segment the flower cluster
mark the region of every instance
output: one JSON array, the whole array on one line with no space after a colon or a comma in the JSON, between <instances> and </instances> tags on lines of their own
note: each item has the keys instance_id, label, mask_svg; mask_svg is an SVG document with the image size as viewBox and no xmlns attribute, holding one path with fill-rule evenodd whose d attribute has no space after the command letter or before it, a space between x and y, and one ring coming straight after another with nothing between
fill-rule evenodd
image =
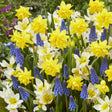
<instances>
[{"instance_id":1,"label":"flower cluster","mask_svg":"<svg viewBox=\"0 0 112 112\"><path fill-rule=\"evenodd\" d=\"M17 112L25 110L27 112L39 112L44 111L51 112L76 111L78 112L83 110L89 112L89 111L112 112L112 95L111 91L112 71L112 37L111 37L112 12L108 12L104 7L104 2L97 0L90 0L89 7L87 11L88 16L84 15L84 19L80 14L80 13L75 11L74 15L71 4L66 4L63 0L61 3L52 14L48 13L44 16L38 15L34 18L30 18L31 15L28 7L19 6L21 7L15 11L19 21L15 27L12 35L10 35L10 42L4 45L10 50L10 53L6 59L0 62L0 66L3 70L4 75L6 80L0 82L2 88L0 92L0 97L2 97L7 104L7 109L11 112Z\"/></svg>"}]
</instances>

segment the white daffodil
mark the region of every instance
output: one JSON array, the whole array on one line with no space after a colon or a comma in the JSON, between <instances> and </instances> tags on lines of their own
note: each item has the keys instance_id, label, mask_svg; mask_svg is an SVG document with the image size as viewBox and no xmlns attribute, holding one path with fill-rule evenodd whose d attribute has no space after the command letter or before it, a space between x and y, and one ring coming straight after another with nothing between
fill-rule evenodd
<instances>
[{"instance_id":1,"label":"white daffodil","mask_svg":"<svg viewBox=\"0 0 112 112\"><path fill-rule=\"evenodd\" d=\"M71 19L74 20L82 15L79 13L81 12L75 11L74 10L72 16L71 14Z\"/></svg>"},{"instance_id":2,"label":"white daffodil","mask_svg":"<svg viewBox=\"0 0 112 112\"><path fill-rule=\"evenodd\" d=\"M17 108L11 108L8 106L5 108L10 111L8 112L19 112ZM24 107L22 104L21 107L18 108L26 109L25 105ZM25 109L23 112L27 112Z\"/></svg>"},{"instance_id":3,"label":"white daffodil","mask_svg":"<svg viewBox=\"0 0 112 112\"><path fill-rule=\"evenodd\" d=\"M61 23L62 19L59 17L58 16L57 12L55 10L53 13L53 17L55 28L59 27L60 25L61 27ZM48 20L51 25L52 19L51 18L51 14L49 12L48 15Z\"/></svg>"},{"instance_id":4,"label":"white daffodil","mask_svg":"<svg viewBox=\"0 0 112 112\"><path fill-rule=\"evenodd\" d=\"M108 43L109 41L109 46L111 46L112 48L112 37L109 37Z\"/></svg>"},{"instance_id":5,"label":"white daffodil","mask_svg":"<svg viewBox=\"0 0 112 112\"><path fill-rule=\"evenodd\" d=\"M112 48L110 51L109 49L108 55L110 58L111 60L112 58Z\"/></svg>"},{"instance_id":6,"label":"white daffodil","mask_svg":"<svg viewBox=\"0 0 112 112\"><path fill-rule=\"evenodd\" d=\"M94 55L89 46L88 47L84 49L84 53L85 52L89 53L90 56L94 56Z\"/></svg>"},{"instance_id":7,"label":"white daffodil","mask_svg":"<svg viewBox=\"0 0 112 112\"><path fill-rule=\"evenodd\" d=\"M3 80L2 83L5 87L10 88L12 87L12 83L8 83L10 82L6 80Z\"/></svg>"},{"instance_id":8,"label":"white daffodil","mask_svg":"<svg viewBox=\"0 0 112 112\"><path fill-rule=\"evenodd\" d=\"M11 112L18 112L17 109L18 108L20 107L22 102L23 102L23 100L19 100L20 98L19 94L14 94L14 93L11 88L10 85L6 84L5 86L7 87L2 89L4 90L2 91L0 91L0 97L2 97L7 104L8 104L6 108Z\"/></svg>"},{"instance_id":9,"label":"white daffodil","mask_svg":"<svg viewBox=\"0 0 112 112\"><path fill-rule=\"evenodd\" d=\"M5 76L9 79L10 79L11 73L15 70L12 68L7 68L4 72Z\"/></svg>"},{"instance_id":10,"label":"white daffodil","mask_svg":"<svg viewBox=\"0 0 112 112\"><path fill-rule=\"evenodd\" d=\"M36 90L37 91L34 91L36 95L40 95L38 94L42 93L43 88L46 88L44 89L49 90L51 88L51 84L49 84L45 79L44 81L44 85L43 82L41 80L36 78L36 85L34 85L34 86Z\"/></svg>"},{"instance_id":11,"label":"white daffodil","mask_svg":"<svg viewBox=\"0 0 112 112\"><path fill-rule=\"evenodd\" d=\"M7 110L9 110L9 112L17 112L19 111L15 108L12 108L6 107Z\"/></svg>"},{"instance_id":12,"label":"white daffodil","mask_svg":"<svg viewBox=\"0 0 112 112\"><path fill-rule=\"evenodd\" d=\"M24 100L20 100L20 95L18 94L13 94L15 95L10 95L9 98L5 100L8 105L6 108L11 109L16 109L20 107L23 101Z\"/></svg>"},{"instance_id":13,"label":"white daffodil","mask_svg":"<svg viewBox=\"0 0 112 112\"><path fill-rule=\"evenodd\" d=\"M88 9L87 11L87 15L88 16L84 15L85 21L86 19L88 24L89 23L93 21L94 23L95 19L94 17L96 14L91 15Z\"/></svg>"},{"instance_id":14,"label":"white daffodil","mask_svg":"<svg viewBox=\"0 0 112 112\"><path fill-rule=\"evenodd\" d=\"M78 76L82 76L82 71L81 73L80 68L76 67L78 68L74 68L73 67L72 72L75 77Z\"/></svg>"},{"instance_id":15,"label":"white daffodil","mask_svg":"<svg viewBox=\"0 0 112 112\"><path fill-rule=\"evenodd\" d=\"M18 21L18 24L15 26L13 27L17 30L22 31L28 29L28 25L29 21L28 18L24 18L21 23L21 21Z\"/></svg>"},{"instance_id":16,"label":"white daffodil","mask_svg":"<svg viewBox=\"0 0 112 112\"><path fill-rule=\"evenodd\" d=\"M4 59L1 64L1 61L0 64L2 67L7 67L8 69L13 67L13 65L15 62L14 56L11 56L10 61L9 59L9 63L7 63Z\"/></svg>"},{"instance_id":17,"label":"white daffodil","mask_svg":"<svg viewBox=\"0 0 112 112\"><path fill-rule=\"evenodd\" d=\"M97 98L97 102L98 100L99 104L93 106L95 109L101 112L109 112L110 109L109 104L109 99L107 95L103 101L100 97Z\"/></svg>"},{"instance_id":18,"label":"white daffodil","mask_svg":"<svg viewBox=\"0 0 112 112\"><path fill-rule=\"evenodd\" d=\"M98 38L96 39L99 40L101 39L102 32L104 31L100 31L96 29L96 33Z\"/></svg>"},{"instance_id":19,"label":"white daffodil","mask_svg":"<svg viewBox=\"0 0 112 112\"><path fill-rule=\"evenodd\" d=\"M30 37L32 41L36 44L36 34L33 29L32 31L31 28L31 24L29 24L26 30L27 33L30 34Z\"/></svg>"},{"instance_id":20,"label":"white daffodil","mask_svg":"<svg viewBox=\"0 0 112 112\"><path fill-rule=\"evenodd\" d=\"M93 86L90 82L87 89L88 93L88 99L90 99L94 102L99 96L100 94L99 90L94 87L94 84Z\"/></svg>"},{"instance_id":21,"label":"white daffodil","mask_svg":"<svg viewBox=\"0 0 112 112\"><path fill-rule=\"evenodd\" d=\"M39 100L40 99L39 103L40 102L42 104L50 104L52 102L53 98L53 93L51 89L49 89L43 88L42 93L40 96Z\"/></svg>"},{"instance_id":22,"label":"white daffodil","mask_svg":"<svg viewBox=\"0 0 112 112\"><path fill-rule=\"evenodd\" d=\"M75 54L74 57L76 61L76 67L80 67L80 68L85 66L88 65L89 61L90 54L86 52L83 52L79 58L79 56Z\"/></svg>"},{"instance_id":23,"label":"white daffodil","mask_svg":"<svg viewBox=\"0 0 112 112\"><path fill-rule=\"evenodd\" d=\"M88 78L89 74L87 67L81 67L82 76L81 77L86 80L89 80L89 76Z\"/></svg>"},{"instance_id":24,"label":"white daffodil","mask_svg":"<svg viewBox=\"0 0 112 112\"><path fill-rule=\"evenodd\" d=\"M19 100L20 97L19 94L14 94L14 93L8 84L4 86L6 86L6 88L3 88L3 91L0 91L0 97L2 97L7 104L8 104L6 108L11 112L18 112L17 109L18 108L20 107L22 102L23 102L23 100Z\"/></svg>"},{"instance_id":25,"label":"white daffodil","mask_svg":"<svg viewBox=\"0 0 112 112\"><path fill-rule=\"evenodd\" d=\"M11 78L9 77L13 74L11 73L15 70L12 68L7 68L4 72L5 76L9 79ZM18 63L16 67L16 69L20 69L20 64Z\"/></svg>"},{"instance_id":26,"label":"white daffodil","mask_svg":"<svg viewBox=\"0 0 112 112\"><path fill-rule=\"evenodd\" d=\"M40 46L38 46L37 52L39 55L40 56L45 56L49 54L50 54L51 50L50 45L50 43L46 41L45 43L44 41L44 47Z\"/></svg>"},{"instance_id":27,"label":"white daffodil","mask_svg":"<svg viewBox=\"0 0 112 112\"><path fill-rule=\"evenodd\" d=\"M89 43L89 40L90 28L87 28L87 32L84 32L82 35L84 43Z\"/></svg>"},{"instance_id":28,"label":"white daffodil","mask_svg":"<svg viewBox=\"0 0 112 112\"><path fill-rule=\"evenodd\" d=\"M36 91L33 92L37 95L38 95L43 92L42 91L42 90L44 86L42 81L41 80L36 78L36 85L34 85L34 86L36 90Z\"/></svg>"},{"instance_id":29,"label":"white daffodil","mask_svg":"<svg viewBox=\"0 0 112 112\"><path fill-rule=\"evenodd\" d=\"M84 79L87 80L89 80L88 76L89 74L88 70L85 66L80 68L79 67L75 68L72 69L72 74L73 72L74 77L79 76Z\"/></svg>"},{"instance_id":30,"label":"white daffodil","mask_svg":"<svg viewBox=\"0 0 112 112\"><path fill-rule=\"evenodd\" d=\"M36 79L36 85L34 85L34 86L36 90L34 92L36 95L36 100L33 100L33 103L38 105L34 108L34 112L37 110L39 110L39 108L42 108L45 112L47 109L48 108L44 105L49 104L52 102L53 98L53 93L51 88L51 84L48 83L47 80L44 80L44 85L43 83L40 79Z\"/></svg>"},{"instance_id":31,"label":"white daffodil","mask_svg":"<svg viewBox=\"0 0 112 112\"><path fill-rule=\"evenodd\" d=\"M111 93L111 97L109 102L110 106L110 112L112 111L112 95Z\"/></svg>"},{"instance_id":32,"label":"white daffodil","mask_svg":"<svg viewBox=\"0 0 112 112\"><path fill-rule=\"evenodd\" d=\"M44 86L46 90L52 89L51 88L51 84L48 83L47 80L44 79Z\"/></svg>"},{"instance_id":33,"label":"white daffodil","mask_svg":"<svg viewBox=\"0 0 112 112\"><path fill-rule=\"evenodd\" d=\"M32 110L35 112L39 110L41 107L42 109L42 110L46 111L47 109L47 108L43 103L42 105L39 101L41 100L37 98L36 100L33 100L33 104L34 104L38 105Z\"/></svg>"},{"instance_id":34,"label":"white daffodil","mask_svg":"<svg viewBox=\"0 0 112 112\"><path fill-rule=\"evenodd\" d=\"M46 40L44 42L44 47L40 46L38 46L37 52L39 56L37 57L39 57L38 66L40 68L42 68L42 64L44 64L45 60L48 59L52 58L53 56L56 60L57 57L61 55L59 51L57 50L59 49L54 49L51 45L50 47L50 43ZM45 38L44 37L44 39L45 39Z\"/></svg>"},{"instance_id":35,"label":"white daffodil","mask_svg":"<svg viewBox=\"0 0 112 112\"><path fill-rule=\"evenodd\" d=\"M7 78L9 79L10 76L12 71L13 71L13 66L15 62L15 60L13 56L12 55L9 61L9 63L7 63L4 59L1 64L0 62L0 64L2 67L6 67L6 69L4 69L4 73Z\"/></svg>"},{"instance_id":36,"label":"white daffodil","mask_svg":"<svg viewBox=\"0 0 112 112\"><path fill-rule=\"evenodd\" d=\"M2 97L6 103L7 100L9 100L9 96L13 95L12 96L14 95L14 93L11 88L9 88L8 84L5 89L4 87L2 92L1 90L0 93L0 97Z\"/></svg>"}]
</instances>

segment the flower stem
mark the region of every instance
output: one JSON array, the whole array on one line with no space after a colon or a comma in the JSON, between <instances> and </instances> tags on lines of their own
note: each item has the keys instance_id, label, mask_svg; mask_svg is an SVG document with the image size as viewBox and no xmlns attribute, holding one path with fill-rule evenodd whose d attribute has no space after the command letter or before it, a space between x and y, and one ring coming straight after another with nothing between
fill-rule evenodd
<instances>
[{"instance_id":1,"label":"flower stem","mask_svg":"<svg viewBox=\"0 0 112 112\"><path fill-rule=\"evenodd\" d=\"M69 24L70 26L70 21L71 20L67 19L67 23L68 35L71 36L70 33Z\"/></svg>"},{"instance_id":2,"label":"flower stem","mask_svg":"<svg viewBox=\"0 0 112 112\"><path fill-rule=\"evenodd\" d=\"M94 64L99 58L98 58L94 59L94 60L91 65L92 67Z\"/></svg>"},{"instance_id":3,"label":"flower stem","mask_svg":"<svg viewBox=\"0 0 112 112\"><path fill-rule=\"evenodd\" d=\"M87 112L87 105L85 100L84 103L84 112Z\"/></svg>"},{"instance_id":4,"label":"flower stem","mask_svg":"<svg viewBox=\"0 0 112 112\"><path fill-rule=\"evenodd\" d=\"M33 52L34 54L35 51L34 44L32 44Z\"/></svg>"},{"instance_id":5,"label":"flower stem","mask_svg":"<svg viewBox=\"0 0 112 112\"><path fill-rule=\"evenodd\" d=\"M67 96L65 96L66 100L66 108L67 112L68 112L68 103Z\"/></svg>"}]
</instances>

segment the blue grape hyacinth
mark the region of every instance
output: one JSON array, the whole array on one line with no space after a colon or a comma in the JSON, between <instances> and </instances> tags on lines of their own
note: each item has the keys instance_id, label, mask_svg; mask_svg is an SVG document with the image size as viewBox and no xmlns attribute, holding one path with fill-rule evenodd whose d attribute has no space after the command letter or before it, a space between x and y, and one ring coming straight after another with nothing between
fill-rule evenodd
<instances>
[{"instance_id":1,"label":"blue grape hyacinth","mask_svg":"<svg viewBox=\"0 0 112 112\"><path fill-rule=\"evenodd\" d=\"M65 94L67 96L71 95L70 94L70 90L71 89L67 88L67 84L65 80L63 82L63 94Z\"/></svg>"},{"instance_id":2,"label":"blue grape hyacinth","mask_svg":"<svg viewBox=\"0 0 112 112\"><path fill-rule=\"evenodd\" d=\"M66 27L65 22L66 21L62 20L60 29L60 33L62 30L66 30L67 32L67 25Z\"/></svg>"},{"instance_id":3,"label":"blue grape hyacinth","mask_svg":"<svg viewBox=\"0 0 112 112\"><path fill-rule=\"evenodd\" d=\"M86 99L87 98L88 98L87 86L88 85L84 84L82 90L80 94L80 97L84 99L85 101Z\"/></svg>"},{"instance_id":4,"label":"blue grape hyacinth","mask_svg":"<svg viewBox=\"0 0 112 112\"><path fill-rule=\"evenodd\" d=\"M20 63L21 66L24 62L24 58L19 48L16 48L16 63Z\"/></svg>"},{"instance_id":5,"label":"blue grape hyacinth","mask_svg":"<svg viewBox=\"0 0 112 112\"><path fill-rule=\"evenodd\" d=\"M89 36L89 42L91 42L96 41L98 37L97 36L96 32L95 25L93 25L92 24L91 29Z\"/></svg>"},{"instance_id":6,"label":"blue grape hyacinth","mask_svg":"<svg viewBox=\"0 0 112 112\"><path fill-rule=\"evenodd\" d=\"M35 65L34 68L34 77L37 78L37 74L41 80L44 80L42 76L39 72L39 71Z\"/></svg>"},{"instance_id":7,"label":"blue grape hyacinth","mask_svg":"<svg viewBox=\"0 0 112 112\"><path fill-rule=\"evenodd\" d=\"M67 64L65 64L64 67L63 76L65 79L69 79L69 70Z\"/></svg>"},{"instance_id":8,"label":"blue grape hyacinth","mask_svg":"<svg viewBox=\"0 0 112 112\"><path fill-rule=\"evenodd\" d=\"M24 89L20 86L18 86L18 89L20 93L22 100L23 100L27 101L29 96L29 93Z\"/></svg>"},{"instance_id":9,"label":"blue grape hyacinth","mask_svg":"<svg viewBox=\"0 0 112 112\"><path fill-rule=\"evenodd\" d=\"M101 38L102 41L106 40L106 37L107 33L105 32L107 32L106 28L104 28Z\"/></svg>"},{"instance_id":10,"label":"blue grape hyacinth","mask_svg":"<svg viewBox=\"0 0 112 112\"><path fill-rule=\"evenodd\" d=\"M80 57L80 54L78 48L75 49L75 54Z\"/></svg>"},{"instance_id":11,"label":"blue grape hyacinth","mask_svg":"<svg viewBox=\"0 0 112 112\"><path fill-rule=\"evenodd\" d=\"M71 111L75 111L75 110L77 107L77 105L75 101L73 96L71 95L69 99L69 105L68 109Z\"/></svg>"},{"instance_id":12,"label":"blue grape hyacinth","mask_svg":"<svg viewBox=\"0 0 112 112\"><path fill-rule=\"evenodd\" d=\"M97 83L99 83L99 79L96 72L94 68L92 66L90 73L91 71L91 82L93 85Z\"/></svg>"},{"instance_id":13,"label":"blue grape hyacinth","mask_svg":"<svg viewBox=\"0 0 112 112\"><path fill-rule=\"evenodd\" d=\"M41 45L39 46L44 46L44 44L43 39L42 41L39 33L37 33L36 36L36 42L37 46Z\"/></svg>"},{"instance_id":14,"label":"blue grape hyacinth","mask_svg":"<svg viewBox=\"0 0 112 112\"><path fill-rule=\"evenodd\" d=\"M105 70L109 69L108 68L107 59L107 57L105 57L102 62L100 69L100 74L103 76L107 75L105 74Z\"/></svg>"},{"instance_id":15,"label":"blue grape hyacinth","mask_svg":"<svg viewBox=\"0 0 112 112\"><path fill-rule=\"evenodd\" d=\"M63 93L63 89L61 85L60 79L57 77L56 77L55 81L54 94L55 96L60 95L64 94Z\"/></svg>"},{"instance_id":16,"label":"blue grape hyacinth","mask_svg":"<svg viewBox=\"0 0 112 112\"><path fill-rule=\"evenodd\" d=\"M14 43L10 42L10 46L9 44L10 48L10 54L16 56L16 49L14 45Z\"/></svg>"},{"instance_id":17,"label":"blue grape hyacinth","mask_svg":"<svg viewBox=\"0 0 112 112\"><path fill-rule=\"evenodd\" d=\"M15 78L12 74L11 77L13 83L13 87L16 89L18 89L18 86L20 86L19 82L17 81L16 76Z\"/></svg>"}]
</instances>

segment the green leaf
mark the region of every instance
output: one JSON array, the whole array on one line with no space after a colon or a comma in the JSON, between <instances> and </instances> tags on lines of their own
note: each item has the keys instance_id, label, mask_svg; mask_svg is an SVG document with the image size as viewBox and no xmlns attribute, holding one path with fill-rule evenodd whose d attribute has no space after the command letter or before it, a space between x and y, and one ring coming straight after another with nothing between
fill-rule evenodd
<instances>
[{"instance_id":1,"label":"green leaf","mask_svg":"<svg viewBox=\"0 0 112 112\"><path fill-rule=\"evenodd\" d=\"M6 86L2 84L2 80L0 78L0 87L2 88L6 88Z\"/></svg>"},{"instance_id":2,"label":"green leaf","mask_svg":"<svg viewBox=\"0 0 112 112\"><path fill-rule=\"evenodd\" d=\"M72 66L72 50L71 45L68 49L68 53L67 60L68 58L67 63L69 64L67 64L69 68L69 72L71 72Z\"/></svg>"},{"instance_id":3,"label":"green leaf","mask_svg":"<svg viewBox=\"0 0 112 112\"><path fill-rule=\"evenodd\" d=\"M24 87L21 87L24 89L29 93L35 97L37 96L30 90Z\"/></svg>"},{"instance_id":4,"label":"green leaf","mask_svg":"<svg viewBox=\"0 0 112 112\"><path fill-rule=\"evenodd\" d=\"M110 25L110 32L109 34L112 38L112 25Z\"/></svg>"}]
</instances>

